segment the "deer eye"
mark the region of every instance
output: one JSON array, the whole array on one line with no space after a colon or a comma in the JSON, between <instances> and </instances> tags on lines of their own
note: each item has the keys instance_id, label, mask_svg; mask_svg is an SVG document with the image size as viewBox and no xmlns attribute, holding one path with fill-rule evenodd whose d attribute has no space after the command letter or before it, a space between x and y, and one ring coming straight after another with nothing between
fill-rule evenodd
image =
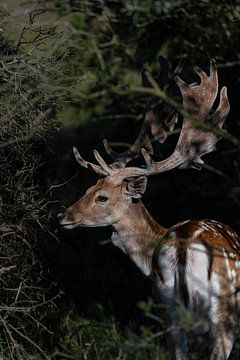
<instances>
[{"instance_id":1,"label":"deer eye","mask_svg":"<svg viewBox=\"0 0 240 360\"><path fill-rule=\"evenodd\" d=\"M101 195L100 195L96 197L95 201L101 203L105 203L108 199L108 197Z\"/></svg>"}]
</instances>

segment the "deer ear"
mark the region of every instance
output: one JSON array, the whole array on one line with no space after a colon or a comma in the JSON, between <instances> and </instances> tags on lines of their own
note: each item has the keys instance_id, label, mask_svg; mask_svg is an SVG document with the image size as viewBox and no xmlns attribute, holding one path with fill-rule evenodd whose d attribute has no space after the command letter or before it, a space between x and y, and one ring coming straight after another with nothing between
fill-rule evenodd
<instances>
[{"instance_id":1,"label":"deer ear","mask_svg":"<svg viewBox=\"0 0 240 360\"><path fill-rule=\"evenodd\" d=\"M137 199L141 198L146 189L147 185L147 177L146 177L143 176L138 178L130 180L127 185L124 194L125 192L125 196L128 197Z\"/></svg>"}]
</instances>

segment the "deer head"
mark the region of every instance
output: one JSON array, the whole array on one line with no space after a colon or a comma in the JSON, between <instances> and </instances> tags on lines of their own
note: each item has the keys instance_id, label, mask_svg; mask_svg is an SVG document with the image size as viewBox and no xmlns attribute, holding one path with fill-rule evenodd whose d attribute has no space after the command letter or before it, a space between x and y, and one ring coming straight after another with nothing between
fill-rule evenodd
<instances>
[{"instance_id":1,"label":"deer head","mask_svg":"<svg viewBox=\"0 0 240 360\"><path fill-rule=\"evenodd\" d=\"M129 209L132 202L137 202L142 196L146 189L147 183L147 177L140 177L135 179L125 180L120 183L111 182L108 176L98 180L96 184L88 189L83 197L67 209L66 209L64 213L58 215L60 221L60 225L67 229L71 229L80 226L95 227L99 226L102 227L117 224L124 215L128 214Z\"/></svg>"},{"instance_id":2,"label":"deer head","mask_svg":"<svg viewBox=\"0 0 240 360\"><path fill-rule=\"evenodd\" d=\"M216 111L210 115L210 111L215 101L218 91L218 79L215 61L211 60L209 76L199 68L195 67L195 71L199 76L201 80L200 84L187 84L176 75L175 80L181 91L183 98L183 106L187 114L193 114L198 123L194 123L187 115L184 119L182 129L175 149L172 155L168 158L159 162L154 162L145 149L141 149L146 163L146 168L132 167L124 167L123 162L118 168L114 165L108 165L95 149L94 154L98 164L94 164L84 160L78 152L76 148L73 149L76 160L81 166L97 173L105 177L99 180L95 186L91 187L81 199L73 205L67 209L65 213L59 216L61 225L67 228L72 228L76 226L102 226L113 225L118 221L121 216L129 216L129 207L132 202L140 198L145 191L147 182L146 177L176 168L200 167L203 162L201 158L204 155L215 150L215 146L217 142L221 137L213 131L216 129L221 129L230 109L228 100L226 87L223 87L220 93L220 102Z\"/></svg>"}]
</instances>

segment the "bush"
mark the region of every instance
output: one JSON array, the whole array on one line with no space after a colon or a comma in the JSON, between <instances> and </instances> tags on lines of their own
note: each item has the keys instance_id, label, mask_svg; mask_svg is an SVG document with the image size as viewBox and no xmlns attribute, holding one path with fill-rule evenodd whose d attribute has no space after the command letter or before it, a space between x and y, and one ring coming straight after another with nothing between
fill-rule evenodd
<instances>
[{"instance_id":1,"label":"bush","mask_svg":"<svg viewBox=\"0 0 240 360\"><path fill-rule=\"evenodd\" d=\"M66 53L63 46L60 51L61 36L54 27L36 26L32 17L15 38L9 41L9 15L2 11L4 31L0 38L0 51L1 55L0 72L1 100L0 104L1 122L0 147L1 166L0 191L1 196L0 229L1 262L0 273L1 285L0 326L1 338L0 343L1 355L7 354L7 358L29 359L34 354L36 358L47 358L47 349L51 348L52 330L50 325L48 329L49 315L54 307L52 286L50 281L46 279L41 261L42 249L46 240L53 236L49 227L50 209L46 185L40 172L42 161L41 154L49 138L56 130L56 125L53 119L54 111L62 100L64 92L61 86L61 77L60 70L62 57Z\"/></svg>"}]
</instances>

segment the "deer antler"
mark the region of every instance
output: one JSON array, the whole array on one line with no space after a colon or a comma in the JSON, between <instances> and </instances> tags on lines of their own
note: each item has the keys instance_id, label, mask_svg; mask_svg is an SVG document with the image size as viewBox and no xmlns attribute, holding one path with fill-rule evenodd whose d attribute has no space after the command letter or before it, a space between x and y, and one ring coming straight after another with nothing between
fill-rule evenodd
<instances>
[{"instance_id":1,"label":"deer antler","mask_svg":"<svg viewBox=\"0 0 240 360\"><path fill-rule=\"evenodd\" d=\"M227 89L225 86L221 89L219 106L211 116L209 113L215 101L218 91L218 76L215 61L211 59L210 66L210 76L197 67L193 68L201 79L200 84L187 84L177 76L175 80L180 89L183 99L183 107L187 115L184 119L182 129L175 149L172 155L168 158L159 162L154 162L145 149L141 150L146 163L146 168L129 167L125 168L113 168L106 164L106 163L95 150L95 156L100 166L83 161L82 166L89 168L90 167L100 174L99 168L101 168L101 172L111 177L111 181L118 183L127 178L141 176L148 176L168 171L174 168L183 168L194 167L199 169L203 163L202 156L215 150L216 144L221 137L217 130L221 129L230 109L227 93Z\"/></svg>"},{"instance_id":2,"label":"deer antler","mask_svg":"<svg viewBox=\"0 0 240 360\"><path fill-rule=\"evenodd\" d=\"M110 166L113 168L118 168L125 167L127 163L140 155L142 147L146 149L148 153L153 154L152 143L153 141L164 142L167 136L167 132L172 131L178 118L176 113L169 105L164 102L159 102L159 98L151 97L148 102L145 119L139 133L135 141L128 150L121 153L117 153L111 149L107 140L104 138L104 146L107 153L115 162ZM155 79L161 89L163 89L168 96L173 96L176 86L173 78L181 73L183 66L183 60L180 60L176 68L170 76L168 69L168 63L166 59L160 56L159 59L160 69ZM151 85L144 70L142 73L142 83L144 87L151 87Z\"/></svg>"},{"instance_id":3,"label":"deer antler","mask_svg":"<svg viewBox=\"0 0 240 360\"><path fill-rule=\"evenodd\" d=\"M76 147L73 147L73 152L76 160L79 164L81 166L96 173L101 175L106 176L110 175L109 171L107 171L107 169L104 165L104 169L101 165L96 165L85 160L82 157L79 153ZM110 167L109 169L111 170Z\"/></svg>"},{"instance_id":4,"label":"deer antler","mask_svg":"<svg viewBox=\"0 0 240 360\"><path fill-rule=\"evenodd\" d=\"M221 137L213 130L218 129L222 129L223 124L230 110L230 107L227 95L227 87L222 87L220 94L220 102L216 111L211 116L209 113L216 99L218 91L218 75L215 60L210 60L210 76L197 67L194 67L195 72L199 75L201 81L199 85L189 85L184 82L178 77L175 79L180 89L183 99L183 107L193 117L193 121L187 117L184 120L183 126L175 152L179 152L181 159L185 158L185 162L181 166L181 168L188 167L199 167L204 161L200 157L212 151L216 150L216 144ZM212 127L212 131L204 128ZM198 120L196 124L194 124L194 119Z\"/></svg>"}]
</instances>

